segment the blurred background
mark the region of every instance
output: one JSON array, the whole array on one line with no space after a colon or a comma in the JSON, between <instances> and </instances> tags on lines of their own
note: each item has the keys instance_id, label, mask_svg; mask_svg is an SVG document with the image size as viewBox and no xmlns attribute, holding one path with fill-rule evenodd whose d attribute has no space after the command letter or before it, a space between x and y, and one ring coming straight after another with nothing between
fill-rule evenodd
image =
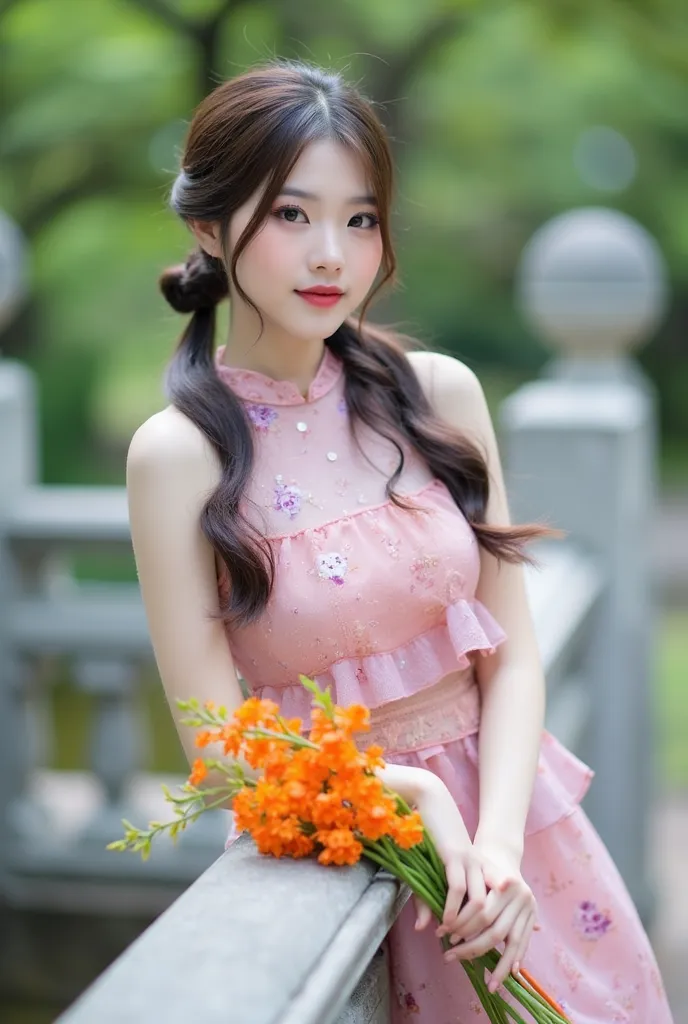
<instances>
[{"instance_id":1,"label":"blurred background","mask_svg":"<svg viewBox=\"0 0 688 1024\"><path fill-rule=\"evenodd\" d=\"M191 236L164 206L186 127L196 103L218 82L269 56L298 57L340 69L375 101L392 138L399 179L394 224L402 285L373 314L464 360L479 373L494 413L510 392L540 374L552 354L520 314L515 299L515 269L532 234L554 216L579 207L606 206L630 215L654 236L665 262L669 303L660 327L636 357L657 393L659 419L658 508L648 547L660 594L651 695L657 723L655 841L678 843L688 837L688 153L688 10L682 0L511 0L507 3L467 0L341 0L336 4L280 0L0 0L0 209L10 221L3 228L7 251L14 224L24 238L27 291L0 323L0 359L18 360L32 371L37 382L38 480L49 485L123 485L127 445L138 424L164 405L160 377L183 324L158 294L157 277L165 266L185 259ZM42 768L78 771L87 765L95 687L77 684L69 660L45 655L38 666L44 678L32 719L52 723L40 742ZM18 1024L47 1022L90 979L86 965L71 988L54 985L28 949L24 968L19 956L0 993L0 1019ZM148 767L163 774L186 770L154 670L147 666L133 696ZM78 580L133 582L132 557L101 548L76 552L69 569ZM688 925L674 893L670 920L657 919L667 976L688 946Z\"/></svg>"}]
</instances>

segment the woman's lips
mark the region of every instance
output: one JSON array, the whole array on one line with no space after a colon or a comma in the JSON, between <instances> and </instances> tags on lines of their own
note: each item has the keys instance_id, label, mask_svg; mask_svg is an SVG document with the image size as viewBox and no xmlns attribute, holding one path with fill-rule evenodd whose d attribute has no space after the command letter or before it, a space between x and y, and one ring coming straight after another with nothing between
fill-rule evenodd
<instances>
[{"instance_id":1,"label":"woman's lips","mask_svg":"<svg viewBox=\"0 0 688 1024\"><path fill-rule=\"evenodd\" d=\"M334 306L342 297L343 293L338 293L326 294L314 292L300 291L296 291L298 295L311 304L318 307L328 308Z\"/></svg>"}]
</instances>

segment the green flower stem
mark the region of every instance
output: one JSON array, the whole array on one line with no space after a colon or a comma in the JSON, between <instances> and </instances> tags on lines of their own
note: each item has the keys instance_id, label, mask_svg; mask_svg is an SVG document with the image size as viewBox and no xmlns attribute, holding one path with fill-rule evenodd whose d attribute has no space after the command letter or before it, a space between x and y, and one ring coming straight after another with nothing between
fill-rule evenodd
<instances>
[{"instance_id":1,"label":"green flower stem","mask_svg":"<svg viewBox=\"0 0 688 1024\"><path fill-rule=\"evenodd\" d=\"M412 809L400 794L383 784L383 788L385 793L395 799L399 810L402 815L407 815L411 813Z\"/></svg>"},{"instance_id":2,"label":"green flower stem","mask_svg":"<svg viewBox=\"0 0 688 1024\"><path fill-rule=\"evenodd\" d=\"M392 874L401 881L408 885L411 889L423 898L434 911L436 906L433 894L424 890L422 886L418 884L417 880L408 877L403 867L391 862L374 845L364 847L364 855L371 860Z\"/></svg>"},{"instance_id":3,"label":"green flower stem","mask_svg":"<svg viewBox=\"0 0 688 1024\"><path fill-rule=\"evenodd\" d=\"M497 1010L483 979L471 962L466 961L462 961L462 965L473 987L476 992L485 1012L492 1024L504 1024L504 1019L502 1014Z\"/></svg>"},{"instance_id":4,"label":"green flower stem","mask_svg":"<svg viewBox=\"0 0 688 1024\"><path fill-rule=\"evenodd\" d=\"M278 732L265 728L252 728L244 730L244 735L253 738L263 739L263 738L280 740L286 742L295 747L310 748L308 749L319 750L320 746L300 734L289 732Z\"/></svg>"},{"instance_id":5,"label":"green flower stem","mask_svg":"<svg viewBox=\"0 0 688 1024\"><path fill-rule=\"evenodd\" d=\"M507 991L529 1008L531 1013L539 1012L540 1016L537 1019L550 1024L566 1024L566 1018L562 1017L542 996L530 987L526 981L520 982L509 973L503 984Z\"/></svg>"},{"instance_id":6,"label":"green flower stem","mask_svg":"<svg viewBox=\"0 0 688 1024\"><path fill-rule=\"evenodd\" d=\"M153 823L152 827L146 830L129 827L129 823L124 822L129 837L107 845L106 849L122 851L130 849L137 850L141 848L140 844L150 845L156 835L174 828L175 832L185 827L187 823L195 821L200 815L206 811L222 805L227 800L224 794L221 798L196 810L188 809L186 813L180 814L172 821L164 823Z\"/></svg>"},{"instance_id":7,"label":"green flower stem","mask_svg":"<svg viewBox=\"0 0 688 1024\"><path fill-rule=\"evenodd\" d=\"M506 1024L508 1024L507 1016L517 1024L528 1024L518 1011L505 1000L497 993L491 993L491 998L499 1001L499 1004L505 1016ZM537 1019L536 1017L537 1024L541 1024Z\"/></svg>"},{"instance_id":8,"label":"green flower stem","mask_svg":"<svg viewBox=\"0 0 688 1024\"><path fill-rule=\"evenodd\" d=\"M232 794L224 784L223 786L206 790L202 793L199 791L188 791L179 795L175 795L168 791L165 794L165 801L177 805L187 804L192 801L200 799L202 795L206 795L212 796L220 792Z\"/></svg>"},{"instance_id":9,"label":"green flower stem","mask_svg":"<svg viewBox=\"0 0 688 1024\"><path fill-rule=\"evenodd\" d=\"M365 855L404 882L430 906L434 913L437 913L438 903L435 894L424 887L423 880L409 874L406 866L400 862L394 855L390 856L387 850L380 847L379 842L363 841Z\"/></svg>"},{"instance_id":10,"label":"green flower stem","mask_svg":"<svg viewBox=\"0 0 688 1024\"><path fill-rule=\"evenodd\" d=\"M425 847L438 873L446 880L446 871L445 866L439 855L433 839L426 830L424 842Z\"/></svg>"},{"instance_id":11,"label":"green flower stem","mask_svg":"<svg viewBox=\"0 0 688 1024\"><path fill-rule=\"evenodd\" d=\"M401 855L410 851L398 851L394 844L386 838L379 842L384 851L377 862L407 883L413 891L427 903L437 918L441 921L445 904L432 884L405 861ZM531 1013L537 1024L564 1024L564 1021L540 995L509 975L503 983L505 987L515 999ZM500 959L500 954L495 948L487 954L471 961L461 960L464 970L468 964L474 971L483 970L493 971ZM513 1010L497 993L491 993L482 981L486 996L491 1000L498 1000ZM500 1006L497 1012L503 1016L495 1018L496 1024L503 1024L505 1009ZM442 945L444 949L453 949L457 948L448 943L448 937L444 935ZM523 1019L512 1013L512 1017L520 1024Z\"/></svg>"},{"instance_id":12,"label":"green flower stem","mask_svg":"<svg viewBox=\"0 0 688 1024\"><path fill-rule=\"evenodd\" d=\"M427 875L428 879L439 887L441 880L437 878L431 865L427 859L417 847L412 847L408 848L399 848L402 856L408 863L413 865L417 870Z\"/></svg>"},{"instance_id":13,"label":"green flower stem","mask_svg":"<svg viewBox=\"0 0 688 1024\"><path fill-rule=\"evenodd\" d=\"M538 1024L564 1024L565 1019L555 1012L550 1005L535 993L512 978L507 978L504 983L504 988L524 1007L529 1011Z\"/></svg>"},{"instance_id":14,"label":"green flower stem","mask_svg":"<svg viewBox=\"0 0 688 1024\"><path fill-rule=\"evenodd\" d=\"M503 984L507 991L526 1006L526 1002L521 998L525 992L528 1008L532 1014L536 1008L542 1015L536 1019L544 1024L567 1024L566 1019L556 1012L547 1001L528 985L525 979L520 983L510 972ZM493 949L481 958L485 963L486 968L492 973L502 957L498 950Z\"/></svg>"},{"instance_id":15,"label":"green flower stem","mask_svg":"<svg viewBox=\"0 0 688 1024\"><path fill-rule=\"evenodd\" d=\"M420 844L404 851L404 853L414 860L420 869L427 873L437 887L438 891L446 893L448 889L446 878L446 874L444 870L440 873L436 868L431 857L424 850L422 844Z\"/></svg>"},{"instance_id":16,"label":"green flower stem","mask_svg":"<svg viewBox=\"0 0 688 1024\"><path fill-rule=\"evenodd\" d=\"M527 1024L521 1014L498 993L491 993L482 979L478 979L485 989L485 996L501 1015L499 1019L504 1021L508 1024L507 1015L517 1024ZM553 1010L547 1005L538 1007L526 996L526 1000L521 1000L521 995L525 990L521 987L519 992L512 991L511 994L528 1010L536 1024L548 1024L555 1021L559 1024L563 1019L557 1015L551 1016ZM546 1008L549 1012L543 1015L542 1010ZM479 995L480 991L474 986ZM515 988L519 987L517 982Z\"/></svg>"},{"instance_id":17,"label":"green flower stem","mask_svg":"<svg viewBox=\"0 0 688 1024\"><path fill-rule=\"evenodd\" d=\"M433 897L433 904L428 904L431 908L438 922L441 921L446 901L446 887L438 885L436 881L422 867L418 867L414 864L409 864L402 859L402 863L406 863L407 869L413 878L420 881L425 891L432 893ZM418 895L422 895L419 890Z\"/></svg>"},{"instance_id":18,"label":"green flower stem","mask_svg":"<svg viewBox=\"0 0 688 1024\"><path fill-rule=\"evenodd\" d=\"M425 901L438 919L442 919L444 904L432 881L419 872L415 864L409 864L405 857L411 850L401 850L390 840L385 837L379 844L370 844L378 847L378 857L370 857L407 883L413 891ZM504 985L510 993L531 1013L538 1024L564 1024L563 1020L543 998L510 975L505 980ZM499 1000L497 1013L502 1015L495 1018L496 1024L504 1024L504 1013L509 1012L517 1024L525 1024L522 1017L496 993L490 993L483 980L484 993L491 1001ZM488 970L493 971L500 959L500 953L495 949L484 956L470 961L461 961L464 968L467 964L473 968L474 972ZM443 949L456 949L443 940ZM365 845L366 853L370 852L370 847ZM384 852L380 853L379 846Z\"/></svg>"},{"instance_id":19,"label":"green flower stem","mask_svg":"<svg viewBox=\"0 0 688 1024\"><path fill-rule=\"evenodd\" d=\"M402 851L387 837L382 837L380 843L388 856L391 863L395 865L397 871L403 871L407 877L411 886L417 894L423 898L431 908L443 906L441 894L425 872L417 870L403 855L409 851Z\"/></svg>"}]
</instances>

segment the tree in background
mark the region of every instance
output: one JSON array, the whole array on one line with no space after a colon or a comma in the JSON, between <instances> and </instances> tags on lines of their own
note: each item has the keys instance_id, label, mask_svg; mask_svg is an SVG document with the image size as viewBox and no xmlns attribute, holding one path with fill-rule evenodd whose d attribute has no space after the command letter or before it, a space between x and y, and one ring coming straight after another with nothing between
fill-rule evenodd
<instances>
[{"instance_id":1,"label":"tree in background","mask_svg":"<svg viewBox=\"0 0 688 1024\"><path fill-rule=\"evenodd\" d=\"M682 399L688 378L683 329L688 303L688 191L683 186L688 80L688 15L682 0L511 2L456 0L353 0L333 6L295 0L61 0L5 0L0 6L0 203L25 229L33 255L32 300L0 339L2 350L30 361L40 376L46 480L122 480L126 446L136 424L163 404L159 376L182 325L156 293L159 268L186 255L191 238L164 206L185 125L195 104L215 83L272 54L342 67L377 102L392 138L399 170L396 233L403 287L380 306L379 318L393 320L486 371L493 366L509 381L536 373L545 355L513 313L512 274L521 249L538 224L575 205L612 204L637 218L658 238L670 266L675 301L671 319L643 360L662 390L665 425L670 434L688 436L688 413Z\"/></svg>"}]
</instances>

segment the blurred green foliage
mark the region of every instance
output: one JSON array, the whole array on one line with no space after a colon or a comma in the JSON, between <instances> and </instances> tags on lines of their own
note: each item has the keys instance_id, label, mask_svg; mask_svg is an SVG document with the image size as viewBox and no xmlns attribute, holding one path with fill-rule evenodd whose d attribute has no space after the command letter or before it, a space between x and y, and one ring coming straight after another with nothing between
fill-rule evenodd
<instances>
[{"instance_id":1,"label":"blurred green foliage","mask_svg":"<svg viewBox=\"0 0 688 1024\"><path fill-rule=\"evenodd\" d=\"M523 246L534 230L553 214L578 205L611 204L638 218L658 239L669 264L674 301L671 317L642 359L661 389L665 433L676 441L688 438L688 368L683 329L688 309L688 195L685 157L688 150L688 11L682 0L587 0L475 2L468 0L353 0L327 5L295 0L0 0L0 205L24 228L32 253L32 298L22 313L0 336L2 352L28 360L40 377L45 480L122 482L127 442L138 423L164 404L160 377L183 324L158 295L157 276L165 265L183 260L190 246L186 229L166 208L166 193L176 170L180 145L195 104L215 83L270 55L307 58L342 70L376 101L392 136L399 174L395 221L402 287L379 306L378 319L398 322L436 346L456 353L477 368L519 379L536 374L547 354L513 310L513 270ZM598 124L618 131L635 153L638 173L623 191L607 192L584 181L577 155L582 133Z\"/></svg>"},{"instance_id":2,"label":"blurred green foliage","mask_svg":"<svg viewBox=\"0 0 688 1024\"><path fill-rule=\"evenodd\" d=\"M688 734L688 705L685 686L688 675L688 610L675 608L666 610L662 616L658 638L658 661L655 690L653 696L656 703L658 777L661 788L677 791L688 791L688 746L685 739Z\"/></svg>"}]
</instances>

